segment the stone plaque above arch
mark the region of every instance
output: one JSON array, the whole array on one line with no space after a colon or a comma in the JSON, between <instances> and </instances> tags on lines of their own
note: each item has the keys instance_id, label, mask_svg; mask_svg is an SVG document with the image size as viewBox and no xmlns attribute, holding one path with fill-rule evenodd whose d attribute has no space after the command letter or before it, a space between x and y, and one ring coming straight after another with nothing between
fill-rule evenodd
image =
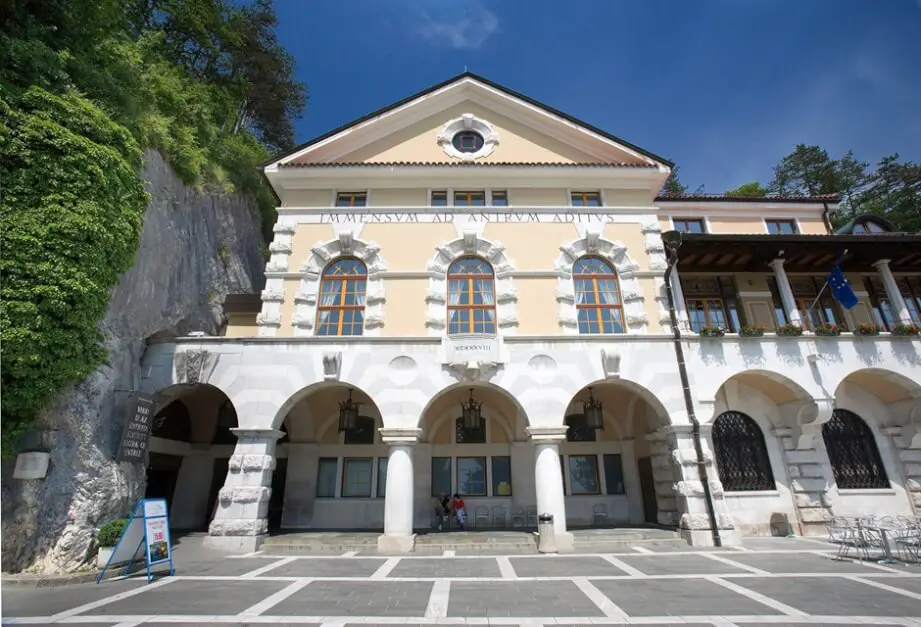
<instances>
[{"instance_id":1,"label":"stone plaque above arch","mask_svg":"<svg viewBox=\"0 0 921 627\"><path fill-rule=\"evenodd\" d=\"M361 260L367 268L367 278L365 294L364 335L373 336L379 335L384 322L384 311L385 295L382 274L387 268L386 263L380 253L380 247L372 242L367 242L353 237L352 231L344 230L339 232L336 239L314 245L307 260L298 269L303 274L299 288L294 296L295 306L291 324L294 328L294 336L310 336L314 334L320 285L323 270L333 261L342 257L354 257Z\"/></svg>"},{"instance_id":2,"label":"stone plaque above arch","mask_svg":"<svg viewBox=\"0 0 921 627\"><path fill-rule=\"evenodd\" d=\"M436 140L448 156L465 161L472 161L489 156L499 142L499 135L490 123L470 113L466 113L446 123L441 133L439 133ZM454 139L457 134L465 131L471 131L478 134L482 139L482 145L478 150L471 152L463 152L457 149L454 144Z\"/></svg>"},{"instance_id":3,"label":"stone plaque above arch","mask_svg":"<svg viewBox=\"0 0 921 627\"><path fill-rule=\"evenodd\" d=\"M426 325L430 336L444 336L447 330L447 270L456 259L466 256L478 256L489 262L494 270L496 302L497 328L498 334L513 335L517 329L518 324L517 307L518 298L511 274L514 268L506 253L505 247L500 243L486 240L473 230L466 230L463 236L437 246L436 253L426 266L430 274L428 290L425 300L427 306Z\"/></svg>"},{"instance_id":4,"label":"stone plaque above arch","mask_svg":"<svg viewBox=\"0 0 921 627\"><path fill-rule=\"evenodd\" d=\"M614 268L617 275L625 323L629 333L646 334L648 319L644 306L644 297L641 286L637 278L638 266L629 256L623 242L606 240L596 231L588 230L583 237L560 247L561 254L555 264L555 268L558 274L557 299L559 306L559 323L565 335L578 335L578 313L575 301L575 289L573 283L573 267L576 260L587 255L596 256L610 263Z\"/></svg>"}]
</instances>

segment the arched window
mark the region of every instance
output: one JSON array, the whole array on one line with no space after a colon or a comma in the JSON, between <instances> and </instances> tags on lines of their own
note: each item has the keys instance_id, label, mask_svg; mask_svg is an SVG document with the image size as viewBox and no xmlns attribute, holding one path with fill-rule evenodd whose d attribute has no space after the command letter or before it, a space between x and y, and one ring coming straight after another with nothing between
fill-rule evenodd
<instances>
[{"instance_id":1,"label":"arched window","mask_svg":"<svg viewBox=\"0 0 921 627\"><path fill-rule=\"evenodd\" d=\"M362 335L367 275L367 268L360 260L353 258L343 258L333 262L324 270L321 282L318 308L317 336L349 336Z\"/></svg>"},{"instance_id":2,"label":"arched window","mask_svg":"<svg viewBox=\"0 0 921 627\"><path fill-rule=\"evenodd\" d=\"M623 314L617 276L612 266L602 259L595 257L583 257L575 262L573 269L573 276L575 292L575 301L578 313L578 326L580 334L608 334L624 332Z\"/></svg>"},{"instance_id":3,"label":"arched window","mask_svg":"<svg viewBox=\"0 0 921 627\"><path fill-rule=\"evenodd\" d=\"M829 422L822 425L822 434L838 489L860 489L889 488L890 484L873 435L866 423L855 413L842 409L835 409Z\"/></svg>"},{"instance_id":4,"label":"arched window","mask_svg":"<svg viewBox=\"0 0 921 627\"><path fill-rule=\"evenodd\" d=\"M728 411L719 415L715 420L712 431L712 439L719 478L725 491L752 491L776 489L770 462L762 431L752 418L740 412Z\"/></svg>"},{"instance_id":5,"label":"arched window","mask_svg":"<svg viewBox=\"0 0 921 627\"><path fill-rule=\"evenodd\" d=\"M448 335L479 334L496 334L495 284L493 270L489 263L479 258L468 257L456 260L449 268L447 277L448 283Z\"/></svg>"}]
</instances>

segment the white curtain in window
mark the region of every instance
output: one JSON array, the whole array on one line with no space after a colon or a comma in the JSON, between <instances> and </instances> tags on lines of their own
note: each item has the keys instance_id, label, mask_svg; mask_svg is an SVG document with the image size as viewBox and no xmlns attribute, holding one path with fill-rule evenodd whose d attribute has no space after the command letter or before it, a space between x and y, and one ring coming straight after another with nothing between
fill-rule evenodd
<instances>
[{"instance_id":1,"label":"white curtain in window","mask_svg":"<svg viewBox=\"0 0 921 627\"><path fill-rule=\"evenodd\" d=\"M461 298L461 287L460 282L454 281L449 283L449 288L450 292L448 298L449 306L456 306L460 304ZM450 315L449 323L457 321L460 310L454 309L449 311L449 317Z\"/></svg>"},{"instance_id":2,"label":"white curtain in window","mask_svg":"<svg viewBox=\"0 0 921 627\"><path fill-rule=\"evenodd\" d=\"M340 296L342 289L342 281L328 281L322 283L322 291L320 304L325 307L335 306L340 301ZM332 312L329 310L321 310L319 317L319 325L325 324Z\"/></svg>"},{"instance_id":3,"label":"white curtain in window","mask_svg":"<svg viewBox=\"0 0 921 627\"><path fill-rule=\"evenodd\" d=\"M474 289L475 293L481 293L482 303L486 305L494 305L495 303L494 285L492 279L486 279L482 280L475 280ZM495 309L485 309L484 319L488 322L495 322Z\"/></svg>"},{"instance_id":4,"label":"white curtain in window","mask_svg":"<svg viewBox=\"0 0 921 627\"><path fill-rule=\"evenodd\" d=\"M604 280L599 282L599 293L601 304L606 304L613 305L618 303L616 284L612 281Z\"/></svg>"},{"instance_id":5,"label":"white curtain in window","mask_svg":"<svg viewBox=\"0 0 921 627\"><path fill-rule=\"evenodd\" d=\"M354 293L355 305L364 306L365 302L365 298L366 284L364 280L350 282L349 286L353 293Z\"/></svg>"},{"instance_id":6,"label":"white curtain in window","mask_svg":"<svg viewBox=\"0 0 921 627\"><path fill-rule=\"evenodd\" d=\"M577 279L575 281L575 291L576 303L577 305L586 304L586 300L588 287L585 280Z\"/></svg>"}]
</instances>

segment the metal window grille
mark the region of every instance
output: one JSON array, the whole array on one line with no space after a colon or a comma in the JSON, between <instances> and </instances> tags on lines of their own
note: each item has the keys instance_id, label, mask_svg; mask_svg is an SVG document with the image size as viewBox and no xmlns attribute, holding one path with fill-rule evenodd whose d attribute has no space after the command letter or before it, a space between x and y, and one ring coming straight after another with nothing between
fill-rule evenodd
<instances>
[{"instance_id":1,"label":"metal window grille","mask_svg":"<svg viewBox=\"0 0 921 627\"><path fill-rule=\"evenodd\" d=\"M873 435L866 423L857 415L847 410L836 409L830 420L822 426L823 438L836 482L839 489L862 489L889 488L890 484Z\"/></svg>"},{"instance_id":2,"label":"metal window grille","mask_svg":"<svg viewBox=\"0 0 921 627\"><path fill-rule=\"evenodd\" d=\"M719 477L725 491L744 491L775 490L775 483L762 431L752 418L740 412L729 411L721 414L715 420L712 432L712 438Z\"/></svg>"},{"instance_id":3,"label":"metal window grille","mask_svg":"<svg viewBox=\"0 0 921 627\"><path fill-rule=\"evenodd\" d=\"M456 441L458 444L465 443L471 444L476 443L486 443L486 423L485 418L481 418L479 428L475 429L465 429L463 422L463 418L456 418Z\"/></svg>"},{"instance_id":4,"label":"metal window grille","mask_svg":"<svg viewBox=\"0 0 921 627\"><path fill-rule=\"evenodd\" d=\"M375 440L375 418L366 416L358 416L357 428L345 431L344 444L374 444Z\"/></svg>"},{"instance_id":5,"label":"metal window grille","mask_svg":"<svg viewBox=\"0 0 921 627\"><path fill-rule=\"evenodd\" d=\"M565 422L568 427L566 439L571 442L592 442L596 441L596 433L594 429L590 428L587 424L586 418L584 414L577 414L566 417Z\"/></svg>"}]
</instances>

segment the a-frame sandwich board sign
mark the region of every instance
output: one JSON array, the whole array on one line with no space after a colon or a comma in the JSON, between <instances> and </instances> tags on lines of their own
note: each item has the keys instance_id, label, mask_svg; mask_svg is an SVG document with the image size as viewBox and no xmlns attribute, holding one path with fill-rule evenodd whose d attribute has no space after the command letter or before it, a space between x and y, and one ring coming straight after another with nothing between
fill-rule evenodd
<instances>
[{"instance_id":1,"label":"a-frame sandwich board sign","mask_svg":"<svg viewBox=\"0 0 921 627\"><path fill-rule=\"evenodd\" d=\"M125 526L105 566L97 577L97 583L102 581L106 571L111 564L127 563L123 574L127 574L143 544L145 552L146 569L148 584L152 579L153 575L151 567L163 564L169 564L169 575L174 575L169 528L169 520L166 500L161 498L143 499L136 505L128 522Z\"/></svg>"}]
</instances>

